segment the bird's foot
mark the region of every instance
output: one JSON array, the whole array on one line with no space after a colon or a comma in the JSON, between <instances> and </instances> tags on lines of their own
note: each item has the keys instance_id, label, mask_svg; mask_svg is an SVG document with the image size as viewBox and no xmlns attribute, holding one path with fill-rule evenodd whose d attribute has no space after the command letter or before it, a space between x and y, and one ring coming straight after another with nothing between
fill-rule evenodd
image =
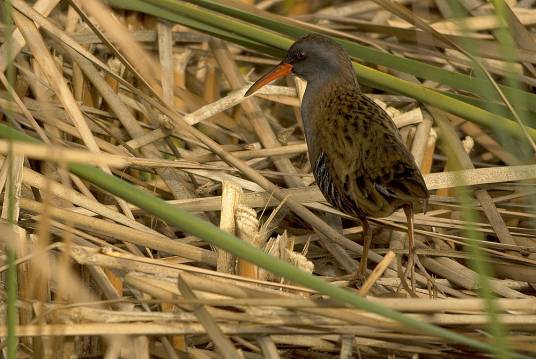
<instances>
[{"instance_id":1,"label":"bird's foot","mask_svg":"<svg viewBox=\"0 0 536 359\"><path fill-rule=\"evenodd\" d=\"M410 289L410 293L409 294L414 297L416 296L416 289L415 268L416 260L414 252L408 258L406 269L403 275L403 280L405 281L409 276L409 281L410 285L409 288L405 288L406 290Z\"/></svg>"}]
</instances>

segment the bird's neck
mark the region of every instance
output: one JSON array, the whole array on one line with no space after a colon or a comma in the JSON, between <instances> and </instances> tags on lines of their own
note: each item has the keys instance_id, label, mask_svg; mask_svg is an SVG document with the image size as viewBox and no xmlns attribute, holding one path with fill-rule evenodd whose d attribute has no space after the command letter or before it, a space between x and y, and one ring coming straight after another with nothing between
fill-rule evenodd
<instances>
[{"instance_id":1,"label":"bird's neck","mask_svg":"<svg viewBox=\"0 0 536 359\"><path fill-rule=\"evenodd\" d=\"M309 75L307 79L307 90L311 89L316 91L326 89L341 87L355 87L359 92L359 86L356 79L356 74L352 66L346 67L342 67L330 69L329 64L326 64L326 68Z\"/></svg>"},{"instance_id":2,"label":"bird's neck","mask_svg":"<svg viewBox=\"0 0 536 359\"><path fill-rule=\"evenodd\" d=\"M308 79L306 89L302 101L302 115L304 122L310 121L314 117L312 111L316 111L319 106L322 106L323 101L328 101L332 97L337 97L340 92L345 92L352 91L361 92L359 85L356 79L355 73L352 68L352 72L335 74L320 71L318 75ZM311 123L304 123L305 127Z\"/></svg>"},{"instance_id":3,"label":"bird's neck","mask_svg":"<svg viewBox=\"0 0 536 359\"><path fill-rule=\"evenodd\" d=\"M311 162L315 161L318 156L317 136L315 132L317 128L316 121L323 121L321 114L325 110L324 106L333 97L337 97L341 92L354 91L359 92L361 91L357 82L354 71L352 71L353 76L326 76L320 75L308 80L305 92L302 99L301 112L305 135L307 142Z\"/></svg>"}]
</instances>

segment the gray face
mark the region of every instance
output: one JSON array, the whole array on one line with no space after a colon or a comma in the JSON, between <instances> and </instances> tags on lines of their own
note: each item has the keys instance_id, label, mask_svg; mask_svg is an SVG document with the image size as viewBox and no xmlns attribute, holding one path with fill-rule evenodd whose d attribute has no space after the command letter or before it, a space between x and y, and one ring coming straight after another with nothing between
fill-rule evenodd
<instances>
[{"instance_id":1,"label":"gray face","mask_svg":"<svg viewBox=\"0 0 536 359\"><path fill-rule=\"evenodd\" d=\"M342 70L346 72L351 65L350 59L346 52L340 45L328 38L317 34L311 34L302 38L293 44L287 53L284 62L291 64L293 73L309 82L327 76L331 76Z\"/></svg>"}]
</instances>

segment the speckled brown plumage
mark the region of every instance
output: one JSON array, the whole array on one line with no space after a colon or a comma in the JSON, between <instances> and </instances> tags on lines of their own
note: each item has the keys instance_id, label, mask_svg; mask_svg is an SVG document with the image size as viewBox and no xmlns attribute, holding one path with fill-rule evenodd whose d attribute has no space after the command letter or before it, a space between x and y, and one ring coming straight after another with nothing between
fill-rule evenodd
<instances>
[{"instance_id":1,"label":"speckled brown plumage","mask_svg":"<svg viewBox=\"0 0 536 359\"><path fill-rule=\"evenodd\" d=\"M310 159L318 186L331 204L342 211L360 217L383 217L391 215L395 210L406 204L422 203L429 196L423 179L411 155L404 145L397 128L385 111L366 96L350 86L339 86L328 92L324 90L314 95L309 115L304 119L304 123L311 128L308 143L314 143L309 149Z\"/></svg>"},{"instance_id":2,"label":"speckled brown plumage","mask_svg":"<svg viewBox=\"0 0 536 359\"><path fill-rule=\"evenodd\" d=\"M317 184L325 197L335 208L359 218L363 224L365 241L360 273L364 274L371 233L366 217L387 217L398 209L403 207L408 218L410 249L413 253L413 208L419 204L425 204L429 196L424 180L412 156L403 143L398 130L389 115L361 91L350 58L342 47L324 36L313 34L304 37L292 45L282 63L254 84L247 95L276 78L293 73L305 79L307 84L301 108L310 161Z\"/></svg>"}]
</instances>

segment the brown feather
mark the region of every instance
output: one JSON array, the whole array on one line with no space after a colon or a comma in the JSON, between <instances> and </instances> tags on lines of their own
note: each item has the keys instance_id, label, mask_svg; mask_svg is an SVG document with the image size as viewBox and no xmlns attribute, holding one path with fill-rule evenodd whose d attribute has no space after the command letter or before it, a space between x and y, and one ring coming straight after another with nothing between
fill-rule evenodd
<instances>
[{"instance_id":1,"label":"brown feather","mask_svg":"<svg viewBox=\"0 0 536 359\"><path fill-rule=\"evenodd\" d=\"M424 180L412 156L403 143L397 128L387 113L357 88L339 84L316 94L309 122L312 134L316 139L314 147L310 149L311 160L314 164L314 175L324 195L332 205L345 212L359 216L384 217L406 204L420 204L429 197ZM327 178L326 170L320 168L319 164L326 167L331 184L326 184Z\"/></svg>"}]
</instances>

